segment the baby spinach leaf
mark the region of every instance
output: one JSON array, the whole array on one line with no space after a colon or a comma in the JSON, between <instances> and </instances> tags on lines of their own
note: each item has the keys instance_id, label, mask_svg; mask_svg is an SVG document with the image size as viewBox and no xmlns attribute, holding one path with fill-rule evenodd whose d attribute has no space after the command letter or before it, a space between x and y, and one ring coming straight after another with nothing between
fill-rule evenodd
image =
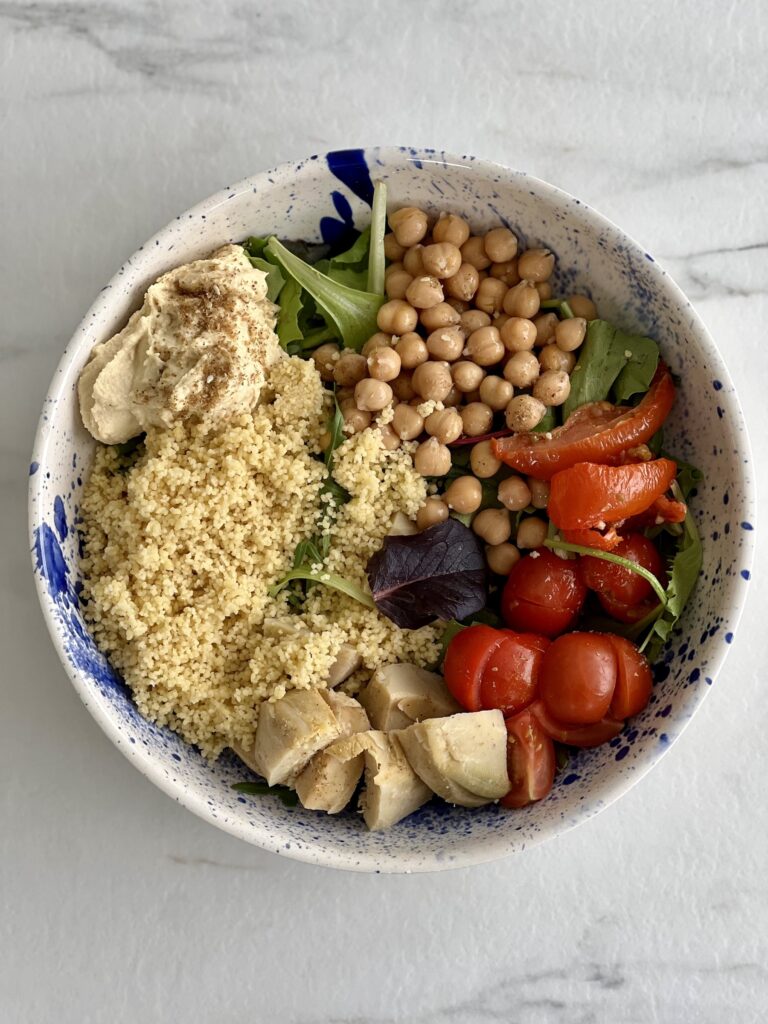
<instances>
[{"instance_id":1,"label":"baby spinach leaf","mask_svg":"<svg viewBox=\"0 0 768 1024\"><path fill-rule=\"evenodd\" d=\"M546 413L537 426L533 428L533 432L545 433L556 428L557 424L556 412L554 407L547 407Z\"/></svg>"},{"instance_id":2,"label":"baby spinach leaf","mask_svg":"<svg viewBox=\"0 0 768 1024\"><path fill-rule=\"evenodd\" d=\"M386 537L382 547L369 561L366 569L372 594L378 610L402 628L415 629L439 619L463 619L485 607L488 595L487 573L483 548L476 534L455 519L451 518L416 535Z\"/></svg>"},{"instance_id":3,"label":"baby spinach leaf","mask_svg":"<svg viewBox=\"0 0 768 1024\"><path fill-rule=\"evenodd\" d=\"M618 400L622 401L634 394L647 391L659 358L658 346L652 340L639 335L628 334L603 320L593 320L588 326L586 339L582 347L578 361L571 374L571 392L563 407L563 422L577 408L584 404L608 399L612 388L616 383ZM621 376L626 367L627 375Z\"/></svg>"},{"instance_id":4,"label":"baby spinach leaf","mask_svg":"<svg viewBox=\"0 0 768 1024\"><path fill-rule=\"evenodd\" d=\"M282 305L283 295L291 280L295 284L298 302L303 288L311 295L321 310L336 326L346 347L359 350L365 342L377 329L376 320L378 310L384 301L384 296L358 290L333 280L293 254L273 236L264 252L277 261L290 279L280 296Z\"/></svg>"}]
</instances>

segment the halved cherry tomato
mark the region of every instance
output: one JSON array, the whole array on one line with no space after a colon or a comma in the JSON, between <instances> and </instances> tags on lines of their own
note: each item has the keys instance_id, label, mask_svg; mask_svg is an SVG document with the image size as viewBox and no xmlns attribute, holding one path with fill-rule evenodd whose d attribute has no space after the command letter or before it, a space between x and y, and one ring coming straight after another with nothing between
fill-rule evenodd
<instances>
[{"instance_id":1,"label":"halved cherry tomato","mask_svg":"<svg viewBox=\"0 0 768 1024\"><path fill-rule=\"evenodd\" d=\"M545 732L555 741L571 746L582 748L593 748L611 740L621 732L625 723L611 718L605 718L594 724L578 726L569 725L558 721L552 717L542 700L537 700L526 710L537 719Z\"/></svg>"},{"instance_id":2,"label":"halved cherry tomato","mask_svg":"<svg viewBox=\"0 0 768 1024\"><path fill-rule=\"evenodd\" d=\"M468 711L478 711L482 709L481 700L481 682L484 669L494 651L505 639L504 633L489 626L479 624L461 630L452 639L446 651L443 668L443 673L447 687L456 701Z\"/></svg>"},{"instance_id":3,"label":"halved cherry tomato","mask_svg":"<svg viewBox=\"0 0 768 1024\"><path fill-rule=\"evenodd\" d=\"M446 686L460 705L469 711L500 709L507 715L517 713L536 698L540 663L549 643L545 637L534 634L517 633L510 630L497 630L485 625L476 625L460 631L451 641L446 652L443 669Z\"/></svg>"},{"instance_id":4,"label":"halved cherry tomato","mask_svg":"<svg viewBox=\"0 0 768 1024\"><path fill-rule=\"evenodd\" d=\"M480 700L482 710L499 709L507 716L519 712L536 698L541 661L550 643L545 637L530 633L519 633L503 629L506 639L494 649L482 673Z\"/></svg>"},{"instance_id":5,"label":"halved cherry tomato","mask_svg":"<svg viewBox=\"0 0 768 1024\"><path fill-rule=\"evenodd\" d=\"M619 459L624 450L648 441L661 426L671 410L676 391L670 373L663 361L659 363L650 388L637 406L629 408L604 402L587 404L574 411L563 426L547 434L523 433L491 441L495 457L521 472L539 479L549 479L557 472L582 462L610 463Z\"/></svg>"},{"instance_id":6,"label":"halved cherry tomato","mask_svg":"<svg viewBox=\"0 0 768 1024\"><path fill-rule=\"evenodd\" d=\"M617 680L617 657L609 636L597 633L575 632L558 637L550 646L542 662L539 682L540 696L550 714L560 722L570 725L584 725L597 723L607 715Z\"/></svg>"},{"instance_id":7,"label":"halved cherry tomato","mask_svg":"<svg viewBox=\"0 0 768 1024\"><path fill-rule=\"evenodd\" d=\"M550 792L554 779L556 760L553 742L544 730L536 717L526 710L506 720L508 737L507 756L508 772L511 784L510 790L499 802L506 808L521 808L532 802L540 800Z\"/></svg>"},{"instance_id":8,"label":"halved cherry tomato","mask_svg":"<svg viewBox=\"0 0 768 1024\"><path fill-rule=\"evenodd\" d=\"M617 564L596 557L582 556L580 561L583 580L589 588L597 593L599 601L606 612L620 621L629 623L638 621L651 611L658 603L650 583L638 574ZM662 581L665 575L664 562L653 541L639 533L630 533L615 547L614 553L646 569Z\"/></svg>"},{"instance_id":9,"label":"halved cherry tomato","mask_svg":"<svg viewBox=\"0 0 768 1024\"><path fill-rule=\"evenodd\" d=\"M556 636L568 629L575 621L584 603L587 591L581 576L577 562L562 559L546 548L541 548L521 559L511 570L501 596L501 612L505 623L513 629L528 632L535 632L550 637Z\"/></svg>"},{"instance_id":10,"label":"halved cherry tomato","mask_svg":"<svg viewBox=\"0 0 768 1024\"><path fill-rule=\"evenodd\" d=\"M632 717L644 709L648 703L652 692L652 674L649 662L629 640L613 635L612 640L617 659L617 679L610 707L610 717L624 719Z\"/></svg>"},{"instance_id":11,"label":"halved cherry tomato","mask_svg":"<svg viewBox=\"0 0 768 1024\"><path fill-rule=\"evenodd\" d=\"M607 466L594 463L584 462L555 474L551 479L548 512L551 521L559 528L565 530L602 529L607 524L616 523L644 511L669 488L676 475L677 467L674 461L667 459L657 459L652 461L618 466Z\"/></svg>"}]
</instances>

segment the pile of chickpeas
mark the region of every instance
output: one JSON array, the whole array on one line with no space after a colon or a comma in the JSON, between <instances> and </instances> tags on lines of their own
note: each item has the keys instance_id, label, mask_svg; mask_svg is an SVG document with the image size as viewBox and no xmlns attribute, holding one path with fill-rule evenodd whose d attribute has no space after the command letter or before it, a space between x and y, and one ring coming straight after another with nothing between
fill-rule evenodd
<instances>
[{"instance_id":1,"label":"pile of chickpeas","mask_svg":"<svg viewBox=\"0 0 768 1024\"><path fill-rule=\"evenodd\" d=\"M551 298L555 257L546 247L520 251L516 235L507 227L495 227L483 235L473 235L466 219L444 212L431 224L427 213L415 207L404 207L388 215L391 232L385 236L387 301L379 308L376 331L359 353L324 343L312 355L323 380L334 383L347 434L362 431L376 422L386 448L393 450L403 442L418 442L413 458L416 471L429 478L442 478L452 470L451 444L462 438L480 437L505 428L515 432L534 430L552 406L564 404L570 392L570 377L589 322L598 315L594 303L585 295L570 295L567 300L574 317L561 320L554 311L540 311L541 303ZM494 457L489 440L480 440L472 446L467 474L451 481L442 494L430 496L416 518L420 530L445 520L451 512L472 517L471 527L485 543L489 568L498 575L507 575L523 550L539 547L547 536L547 520L534 514L520 520L513 538L513 527L522 509L546 509L549 485L513 474ZM497 497L500 508L483 508L483 482L498 478Z\"/></svg>"}]
</instances>

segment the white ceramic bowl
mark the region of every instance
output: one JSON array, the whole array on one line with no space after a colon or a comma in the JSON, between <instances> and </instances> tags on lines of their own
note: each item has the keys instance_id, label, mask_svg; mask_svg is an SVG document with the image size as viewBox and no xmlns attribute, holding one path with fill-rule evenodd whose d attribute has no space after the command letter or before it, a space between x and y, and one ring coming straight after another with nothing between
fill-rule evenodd
<instances>
[{"instance_id":1,"label":"white ceramic bowl","mask_svg":"<svg viewBox=\"0 0 768 1024\"><path fill-rule=\"evenodd\" d=\"M138 250L100 293L64 353L45 402L30 470L30 523L34 568L43 612L55 646L83 702L116 746L160 788L204 819L252 844L302 860L346 869L392 872L442 869L492 860L552 837L584 821L621 796L654 765L686 726L722 666L745 600L754 538L754 503L748 440L736 394L716 347L686 298L653 258L615 226L576 199L535 178L486 162L415 149L350 150L283 165L227 188L179 217ZM392 206L411 203L435 212L446 209L464 214L478 231L500 222L510 225L526 245L545 243L558 255L555 294L584 289L596 300L602 316L625 328L655 336L682 386L665 438L668 449L701 467L707 478L693 504L704 544L704 567L697 591L660 665L651 703L611 745L578 754L558 779L550 798L520 811L454 809L436 800L390 831L370 835L352 810L338 818L284 807L277 799L241 797L229 787L248 775L237 761L224 757L212 766L171 732L142 720L122 683L92 642L78 609L77 508L95 446L79 420L75 383L93 345L121 327L157 275L227 242L274 232L281 237L326 240L368 222L373 178L386 180Z\"/></svg>"}]
</instances>

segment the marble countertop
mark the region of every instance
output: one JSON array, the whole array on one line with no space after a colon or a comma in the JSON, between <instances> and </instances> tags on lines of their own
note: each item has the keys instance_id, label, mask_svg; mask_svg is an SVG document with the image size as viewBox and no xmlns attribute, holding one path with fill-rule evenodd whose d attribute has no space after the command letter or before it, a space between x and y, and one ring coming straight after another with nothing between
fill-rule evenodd
<instances>
[{"instance_id":1,"label":"marble countertop","mask_svg":"<svg viewBox=\"0 0 768 1024\"><path fill-rule=\"evenodd\" d=\"M764 434L768 306L768 18L763 0L553 3L317 0L252 3L0 0L0 84L2 88L0 402L2 708L0 715L0 1019L7 1024L254 1021L284 1024L444 1024L762 1021L768 1019L768 742L768 694L763 669L768 556L759 551L751 599L725 669L697 717L657 771L586 827L509 860L469 870L410 877L356 876L310 867L261 852L211 828L169 800L118 754L81 706L47 638L33 589L25 537L26 471L38 410L61 351L91 299L127 255L174 215L224 184L288 158L352 145L409 143L473 153L533 172L578 195L623 226L666 266L699 307L735 378L752 431L759 480L768 479Z\"/></svg>"}]
</instances>

